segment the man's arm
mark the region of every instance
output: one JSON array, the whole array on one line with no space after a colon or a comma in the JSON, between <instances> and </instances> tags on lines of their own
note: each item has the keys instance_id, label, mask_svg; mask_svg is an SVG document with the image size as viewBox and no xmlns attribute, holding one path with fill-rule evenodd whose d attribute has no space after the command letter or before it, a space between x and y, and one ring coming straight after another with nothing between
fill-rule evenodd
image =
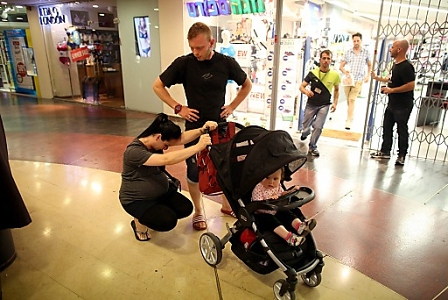
<instances>
[{"instance_id":1,"label":"man's arm","mask_svg":"<svg viewBox=\"0 0 448 300\"><path fill-rule=\"evenodd\" d=\"M349 73L349 72L344 69L345 65L346 65L346 61L342 60L344 61L341 61L339 69L343 74L347 76Z\"/></svg>"},{"instance_id":2,"label":"man's arm","mask_svg":"<svg viewBox=\"0 0 448 300\"><path fill-rule=\"evenodd\" d=\"M170 94L165 86L165 85L161 80L159 76L155 81L153 85L153 89L155 93L163 102L169 106L174 109L177 105L180 105ZM181 110L178 113L178 115L190 121L194 121L198 119L197 110L188 108L188 106L182 106Z\"/></svg>"},{"instance_id":3,"label":"man's arm","mask_svg":"<svg viewBox=\"0 0 448 300\"><path fill-rule=\"evenodd\" d=\"M372 71L372 64L370 60L368 62L367 60L367 64L368 70L366 76L364 80L365 83L367 83L369 79L369 77Z\"/></svg>"},{"instance_id":4,"label":"man's arm","mask_svg":"<svg viewBox=\"0 0 448 300\"><path fill-rule=\"evenodd\" d=\"M248 77L246 79L239 90L234 100L228 105L223 106L222 109L223 109L220 115L223 118L225 118L233 113L233 112L244 100L249 94L251 90L252 86L252 83Z\"/></svg>"},{"instance_id":5,"label":"man's arm","mask_svg":"<svg viewBox=\"0 0 448 300\"><path fill-rule=\"evenodd\" d=\"M382 90L385 94L398 93L403 93L414 90L415 86L415 81L412 81L400 86L392 88L388 87L383 88Z\"/></svg>"},{"instance_id":6,"label":"man's arm","mask_svg":"<svg viewBox=\"0 0 448 300\"><path fill-rule=\"evenodd\" d=\"M180 104L173 98L172 97L166 88L164 84L160 79L158 76L153 85L153 89L155 93L163 102L169 106L174 109L176 105Z\"/></svg>"},{"instance_id":7,"label":"man's arm","mask_svg":"<svg viewBox=\"0 0 448 300\"><path fill-rule=\"evenodd\" d=\"M315 94L310 90L306 89L306 87L307 87L309 83L305 81L303 81L300 86L299 89L301 92L302 93L308 97L309 98L313 96Z\"/></svg>"},{"instance_id":8,"label":"man's arm","mask_svg":"<svg viewBox=\"0 0 448 300\"><path fill-rule=\"evenodd\" d=\"M334 88L333 103L330 109L332 113L333 112L336 110L337 103L338 105L339 93L339 84L337 85L335 85Z\"/></svg>"}]
</instances>

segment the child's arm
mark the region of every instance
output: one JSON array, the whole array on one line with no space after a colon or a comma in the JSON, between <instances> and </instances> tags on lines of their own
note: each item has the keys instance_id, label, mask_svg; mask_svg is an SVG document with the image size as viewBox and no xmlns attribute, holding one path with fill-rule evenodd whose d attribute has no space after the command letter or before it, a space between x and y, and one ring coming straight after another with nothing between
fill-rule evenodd
<instances>
[{"instance_id":1,"label":"child's arm","mask_svg":"<svg viewBox=\"0 0 448 300\"><path fill-rule=\"evenodd\" d=\"M282 192L280 195L281 196L286 195L284 194L288 194L294 191L299 189L301 187L297 185L296 185L291 188L287 190Z\"/></svg>"}]
</instances>

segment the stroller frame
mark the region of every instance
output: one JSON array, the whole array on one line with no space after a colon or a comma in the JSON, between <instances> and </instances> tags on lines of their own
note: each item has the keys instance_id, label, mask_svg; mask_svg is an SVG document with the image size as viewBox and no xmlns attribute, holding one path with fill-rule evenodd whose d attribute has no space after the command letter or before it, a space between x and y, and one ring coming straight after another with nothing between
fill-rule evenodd
<instances>
[{"instance_id":1,"label":"stroller frame","mask_svg":"<svg viewBox=\"0 0 448 300\"><path fill-rule=\"evenodd\" d=\"M232 243L232 251L248 266L257 273L267 274L279 268L285 273L287 279L280 279L274 283L273 288L276 299L295 299L295 289L300 275L306 286L317 287L321 281L321 274L324 264L322 251L317 250L315 241L311 233L307 235L305 243L297 247L288 246L283 239L272 232L262 232L258 229L255 219L254 212L261 210L274 213L281 211L295 210L298 217L304 222L305 218L299 208L314 199L314 192L311 188L305 187L290 191L275 201L251 201L251 192L254 186L264 178L281 167L285 167L283 186L285 188L284 181L291 181L291 175L303 166L306 161L306 157L299 154L289 134L282 130L270 131L258 126L249 126L240 130L229 143L210 146L210 152L211 158L217 169L217 178L220 185L238 219L231 227L226 223L227 233L221 239L209 231L201 235L199 242L200 251L205 261L212 266L218 265L222 259L222 251L228 242ZM247 248L239 240L244 230L252 230L256 237L255 241Z\"/></svg>"}]
</instances>

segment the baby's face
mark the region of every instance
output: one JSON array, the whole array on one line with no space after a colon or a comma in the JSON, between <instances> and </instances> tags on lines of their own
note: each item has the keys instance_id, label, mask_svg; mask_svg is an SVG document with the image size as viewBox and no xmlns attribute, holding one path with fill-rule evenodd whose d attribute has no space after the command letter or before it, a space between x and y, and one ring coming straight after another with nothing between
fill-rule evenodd
<instances>
[{"instance_id":1,"label":"baby's face","mask_svg":"<svg viewBox=\"0 0 448 300\"><path fill-rule=\"evenodd\" d=\"M282 174L281 169L277 170L277 171L263 179L261 183L262 184L264 188L269 189L277 188L280 184Z\"/></svg>"}]
</instances>

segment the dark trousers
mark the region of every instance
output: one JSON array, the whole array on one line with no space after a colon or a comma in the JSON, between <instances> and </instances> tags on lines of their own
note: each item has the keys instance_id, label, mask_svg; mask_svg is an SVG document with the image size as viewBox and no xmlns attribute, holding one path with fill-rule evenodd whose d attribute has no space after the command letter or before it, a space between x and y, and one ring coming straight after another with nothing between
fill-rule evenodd
<instances>
[{"instance_id":1,"label":"dark trousers","mask_svg":"<svg viewBox=\"0 0 448 300\"><path fill-rule=\"evenodd\" d=\"M140 200L124 205L123 208L131 215L138 219L140 223L156 231L170 231L176 227L178 219L184 218L190 215L193 210L193 206L190 200L178 192L171 192L157 203L149 206L149 201Z\"/></svg>"},{"instance_id":2,"label":"dark trousers","mask_svg":"<svg viewBox=\"0 0 448 300\"><path fill-rule=\"evenodd\" d=\"M391 152L393 140L393 128L396 122L397 125L398 139L398 156L406 156L409 144L408 120L409 120L412 109L412 107L409 108L395 109L386 108L384 115L383 126L383 140L381 148L381 152L389 154Z\"/></svg>"}]
</instances>

